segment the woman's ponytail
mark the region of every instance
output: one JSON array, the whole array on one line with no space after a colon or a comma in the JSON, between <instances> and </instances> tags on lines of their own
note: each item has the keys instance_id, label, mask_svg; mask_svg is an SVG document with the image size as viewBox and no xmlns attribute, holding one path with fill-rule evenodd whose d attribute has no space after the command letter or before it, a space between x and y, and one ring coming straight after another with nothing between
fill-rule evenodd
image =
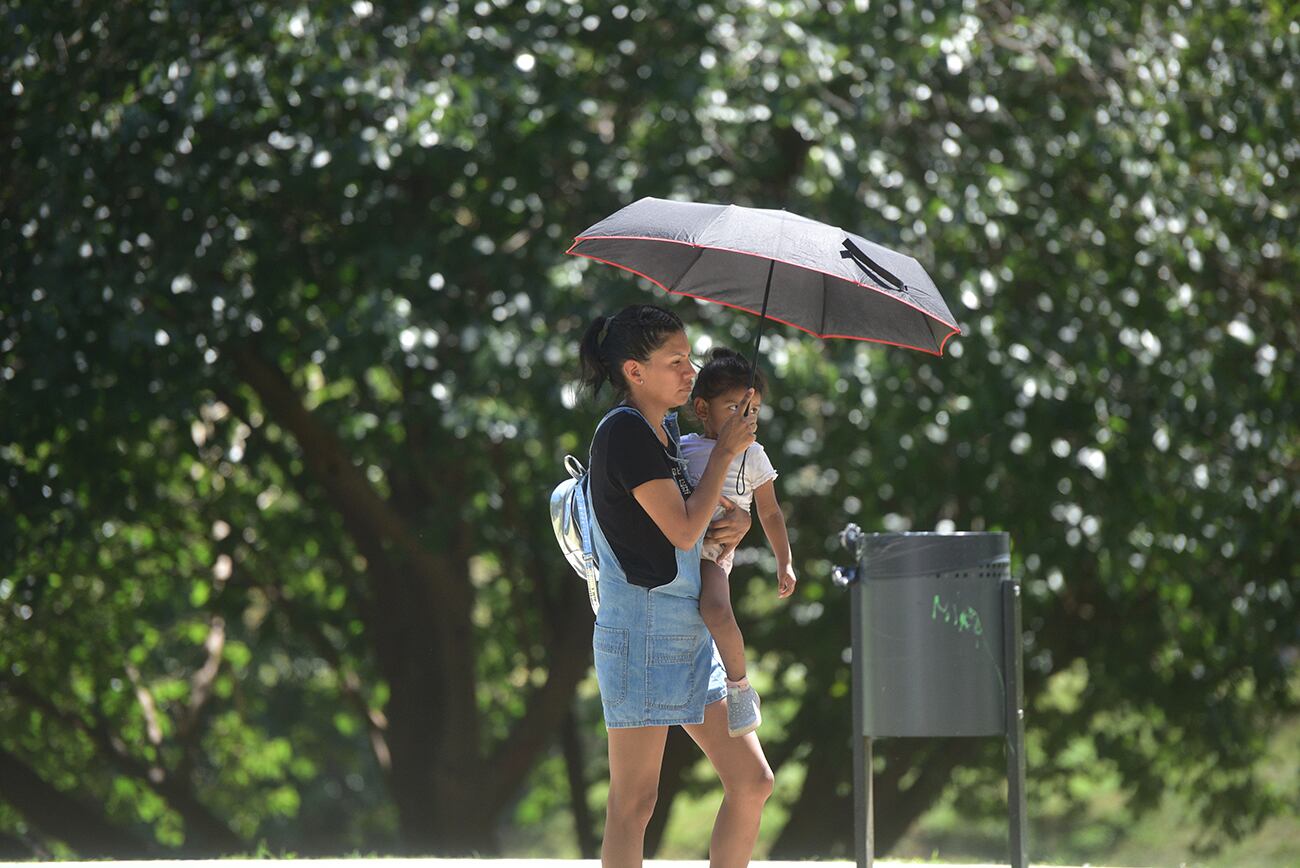
<instances>
[{"instance_id":1,"label":"woman's ponytail","mask_svg":"<svg viewBox=\"0 0 1300 868\"><path fill-rule=\"evenodd\" d=\"M611 381L610 371L601 356L602 338L607 337L608 325L613 318L606 316L597 316L588 327L580 342L579 355L581 368L580 377L581 386L596 396L604 384Z\"/></svg>"}]
</instances>

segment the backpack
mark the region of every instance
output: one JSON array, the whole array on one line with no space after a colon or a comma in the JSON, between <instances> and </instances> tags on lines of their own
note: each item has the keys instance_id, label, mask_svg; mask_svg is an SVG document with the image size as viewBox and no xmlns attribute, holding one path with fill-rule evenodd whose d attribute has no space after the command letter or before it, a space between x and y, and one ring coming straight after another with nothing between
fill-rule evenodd
<instances>
[{"instance_id":1,"label":"backpack","mask_svg":"<svg viewBox=\"0 0 1300 868\"><path fill-rule=\"evenodd\" d=\"M590 450L587 468L572 455L566 455L563 462L570 478L563 480L553 490L549 503L551 522L560 548L566 559L586 585L593 613L598 613L599 605L598 579L599 575L599 560L594 541L594 526L596 519L592 508L590 490ZM679 435L674 414L669 414L665 421L665 427L677 452L680 457ZM596 430L612 417L622 412L640 413L630 406L621 405L609 411L597 425Z\"/></svg>"}]
</instances>

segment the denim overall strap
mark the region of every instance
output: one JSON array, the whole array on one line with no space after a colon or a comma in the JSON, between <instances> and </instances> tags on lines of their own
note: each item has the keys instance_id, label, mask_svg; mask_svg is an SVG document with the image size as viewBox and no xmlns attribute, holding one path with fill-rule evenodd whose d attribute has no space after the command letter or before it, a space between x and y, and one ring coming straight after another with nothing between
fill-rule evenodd
<instances>
[{"instance_id":1,"label":"denim overall strap","mask_svg":"<svg viewBox=\"0 0 1300 868\"><path fill-rule=\"evenodd\" d=\"M672 444L673 450L677 458L682 458L680 443L680 430L678 422L678 415L676 411L671 411L664 417L663 424Z\"/></svg>"}]
</instances>

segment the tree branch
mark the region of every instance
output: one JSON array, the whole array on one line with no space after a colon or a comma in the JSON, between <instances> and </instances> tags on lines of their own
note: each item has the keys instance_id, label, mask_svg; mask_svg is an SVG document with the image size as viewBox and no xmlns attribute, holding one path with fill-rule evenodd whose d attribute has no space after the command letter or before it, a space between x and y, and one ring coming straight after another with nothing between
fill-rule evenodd
<instances>
[{"instance_id":1,"label":"tree branch","mask_svg":"<svg viewBox=\"0 0 1300 868\"><path fill-rule=\"evenodd\" d=\"M386 737L389 722L381 709L371 708L362 691L362 682L354 669L343 661L342 656L316 620L283 597L278 587L261 583L252 578L249 583L256 585L275 603L276 610L290 625L292 629L305 636L316 650L338 674L341 691L361 718L366 721L372 748L377 762L384 775L391 773L392 760Z\"/></svg>"},{"instance_id":2,"label":"tree branch","mask_svg":"<svg viewBox=\"0 0 1300 868\"><path fill-rule=\"evenodd\" d=\"M209 619L210 627L204 646L207 653L207 658L203 666L192 675L190 700L178 725L178 741L189 741L195 733L198 719L204 706L211 694L212 688L220 669L226 636L224 619L214 613Z\"/></svg>"},{"instance_id":3,"label":"tree branch","mask_svg":"<svg viewBox=\"0 0 1300 868\"><path fill-rule=\"evenodd\" d=\"M127 751L125 743L110 729L106 720L98 716L92 724L63 711L25 682L10 679L2 682L15 696L40 710L44 714L70 728L78 730L89 737L103 752L117 769L144 782L168 803L185 820L187 853L218 854L238 851L246 848L246 844L204 806L186 784L158 764L147 764L131 756Z\"/></svg>"},{"instance_id":4,"label":"tree branch","mask_svg":"<svg viewBox=\"0 0 1300 868\"><path fill-rule=\"evenodd\" d=\"M27 821L47 835L65 842L83 857L138 859L158 855L158 847L116 826L95 807L72 795L56 789L15 755L0 747L0 796L24 817Z\"/></svg>"},{"instance_id":5,"label":"tree branch","mask_svg":"<svg viewBox=\"0 0 1300 868\"><path fill-rule=\"evenodd\" d=\"M137 699L146 723L146 732L149 743L155 747L160 746L162 741L162 732L158 717L156 708L152 695L145 686L138 670L133 664L128 661L125 666L129 681L133 685Z\"/></svg>"}]
</instances>

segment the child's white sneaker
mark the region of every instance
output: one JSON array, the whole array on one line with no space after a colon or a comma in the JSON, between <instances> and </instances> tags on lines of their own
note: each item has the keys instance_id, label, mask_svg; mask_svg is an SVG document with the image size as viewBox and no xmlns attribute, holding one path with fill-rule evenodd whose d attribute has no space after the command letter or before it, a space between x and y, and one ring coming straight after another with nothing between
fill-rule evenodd
<instances>
[{"instance_id":1,"label":"child's white sneaker","mask_svg":"<svg viewBox=\"0 0 1300 868\"><path fill-rule=\"evenodd\" d=\"M761 725L760 699L753 687L749 684L748 679L744 678L737 682L727 679L727 697L728 731L730 737L737 738L756 730Z\"/></svg>"}]
</instances>

